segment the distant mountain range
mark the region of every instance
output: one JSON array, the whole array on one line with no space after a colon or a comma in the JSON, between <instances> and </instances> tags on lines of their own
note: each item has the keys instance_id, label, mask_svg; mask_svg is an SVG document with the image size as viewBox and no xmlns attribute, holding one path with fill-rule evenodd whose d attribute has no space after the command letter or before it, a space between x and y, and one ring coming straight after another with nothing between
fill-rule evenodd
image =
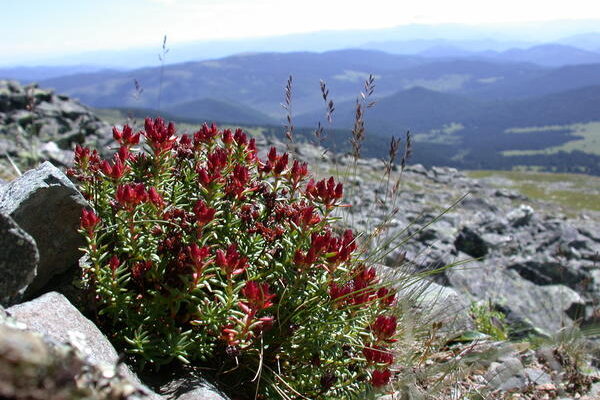
<instances>
[{"instance_id":1,"label":"distant mountain range","mask_svg":"<svg viewBox=\"0 0 600 400\"><path fill-rule=\"evenodd\" d=\"M166 111L175 117L192 120L221 121L226 121L230 123L256 124L261 125L275 124L277 121L270 117L245 105L229 101L225 101L205 98L203 99L180 103L175 104L166 108Z\"/></svg>"},{"instance_id":2,"label":"distant mountain range","mask_svg":"<svg viewBox=\"0 0 600 400\"><path fill-rule=\"evenodd\" d=\"M600 53L581 49L570 46L558 44L546 44L524 49L512 49L502 52L494 54L486 54L488 58L504 61L521 62L529 62L540 65L557 67L558 66L600 63Z\"/></svg>"},{"instance_id":3,"label":"distant mountain range","mask_svg":"<svg viewBox=\"0 0 600 400\"><path fill-rule=\"evenodd\" d=\"M298 113L309 111L320 106L319 79L328 80L332 94L339 100L346 100L354 97L361 86L361 82L371 73L380 76L390 76L390 87L381 86L383 93L391 94L410 82L405 79L395 83L395 74L402 70L424 64L427 60L420 57L392 55L383 52L360 50L345 50L322 53L281 53L245 54L214 60L165 66L161 84L161 68L147 68L123 72L102 72L72 75L41 81L42 85L55 88L95 107L143 107L158 108L159 91L162 105L169 107L182 103L206 98L243 104L265 114L276 117L281 115L282 88L290 73L294 78L294 110ZM144 90L139 99L132 96L134 79L138 81Z\"/></svg>"},{"instance_id":4,"label":"distant mountain range","mask_svg":"<svg viewBox=\"0 0 600 400\"><path fill-rule=\"evenodd\" d=\"M600 79L597 86L586 86L581 88L530 98L480 101L461 95L431 91L423 88L415 88L404 90L378 100L375 106L366 111L366 128L383 136L398 134L408 130L416 132L426 132L454 124L460 124L464 129L488 135L501 134L508 128L557 125L566 125L596 121L600 121ZM336 115L332 127L339 129L352 129L354 119L355 101L336 104ZM314 112L297 116L294 121L301 126L315 126L317 122L323 119L321 113Z\"/></svg>"},{"instance_id":5,"label":"distant mountain range","mask_svg":"<svg viewBox=\"0 0 600 400\"><path fill-rule=\"evenodd\" d=\"M398 55L375 50L349 49L328 52L248 53L218 59L123 71L101 70L42 79L40 84L76 98L93 107L136 110L137 115L145 109L151 114L165 113L177 119L214 121L266 126L270 132L279 134L284 114L280 104L283 98L283 87L289 75L293 76L292 110L294 125L314 129L318 121L324 123L325 105L319 89L319 80L325 80L336 108L329 146L343 146L353 122L355 102L369 73L375 76L375 106L366 112L367 138L364 149L370 156L384 156L390 136L410 130L414 133L416 158L430 165L451 165L463 168L510 168L520 165L549 169L559 164L561 170L600 174L600 140L600 126L593 125L582 135L576 126L600 121L600 55L564 44L552 44L517 50L473 52L450 47L433 47L417 55ZM590 141L573 145L583 135ZM142 86L139 91L134 91L134 79ZM303 129L304 134L310 135L311 129Z\"/></svg>"},{"instance_id":6,"label":"distant mountain range","mask_svg":"<svg viewBox=\"0 0 600 400\"><path fill-rule=\"evenodd\" d=\"M600 63L600 52L585 50L579 48L562 44L544 44L526 48L513 48L503 51L494 51L490 50L477 52L471 52L452 45L445 46L441 45L433 46L417 54L422 56L432 58L456 58L479 59L504 62L522 62L531 63L543 66L557 67L561 66Z\"/></svg>"},{"instance_id":7,"label":"distant mountain range","mask_svg":"<svg viewBox=\"0 0 600 400\"><path fill-rule=\"evenodd\" d=\"M179 106L187 117L195 109L186 103L209 99L219 102L219 107L213 104L211 114L228 103L233 107L246 106L246 115L254 115L253 122L266 118L280 120L282 115L280 104L283 94L283 86L289 75L293 75L293 110L296 115L324 110L319 87L319 79L327 82L332 97L338 103L354 99L361 89L363 81L372 73L376 78L377 95L382 98L413 87L420 87L439 92L467 96L477 100L525 98L600 84L600 55L561 45L532 47L530 53L549 64L553 56L565 61L570 57L597 63L550 67L522 61L523 52L511 51L490 54L479 58L433 58L421 56L396 55L378 51L354 49L317 53L271 53L243 54L215 60L185 63L165 66L162 76L160 67L146 68L129 71L102 71L57 77L40 81L43 86L52 87L95 107L113 107L158 108L159 92L162 107L175 115ZM134 79L144 88L140 96L134 96Z\"/></svg>"}]
</instances>

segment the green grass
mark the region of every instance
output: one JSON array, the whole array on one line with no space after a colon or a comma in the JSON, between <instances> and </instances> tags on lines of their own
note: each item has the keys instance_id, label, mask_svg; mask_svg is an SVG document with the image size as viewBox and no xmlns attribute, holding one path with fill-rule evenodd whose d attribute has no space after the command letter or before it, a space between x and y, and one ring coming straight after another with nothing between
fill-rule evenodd
<instances>
[{"instance_id":1,"label":"green grass","mask_svg":"<svg viewBox=\"0 0 600 400\"><path fill-rule=\"evenodd\" d=\"M501 155L508 156L539 155L550 155L562 152L568 152L579 151L590 154L600 155L600 122L585 123L563 126L531 127L525 128L518 128L507 130L506 133L515 134L537 132L541 134L544 132L568 129L573 139L559 146L555 146L540 150L513 150L503 151Z\"/></svg>"},{"instance_id":2,"label":"green grass","mask_svg":"<svg viewBox=\"0 0 600 400\"><path fill-rule=\"evenodd\" d=\"M464 125L459 123L454 122L445 125L439 129L433 129L426 133L417 133L413 135L415 141L431 143L438 144L456 144L460 142L461 138L456 134L464 129Z\"/></svg>"},{"instance_id":3,"label":"green grass","mask_svg":"<svg viewBox=\"0 0 600 400\"><path fill-rule=\"evenodd\" d=\"M600 211L600 177L575 174L530 172L518 171L483 171L469 171L468 175L473 178L480 179L495 177L507 180L507 184L501 184L501 186L515 189L531 199L546 201L556 204L568 211L581 211L585 210Z\"/></svg>"},{"instance_id":4,"label":"green grass","mask_svg":"<svg viewBox=\"0 0 600 400\"><path fill-rule=\"evenodd\" d=\"M469 176L477 179L498 176L515 181L524 182L530 181L552 183L563 182L574 183L578 185L582 185L594 180L596 184L600 184L600 177L579 174L559 173L536 172L518 171L472 170L474 171L468 171Z\"/></svg>"}]
</instances>

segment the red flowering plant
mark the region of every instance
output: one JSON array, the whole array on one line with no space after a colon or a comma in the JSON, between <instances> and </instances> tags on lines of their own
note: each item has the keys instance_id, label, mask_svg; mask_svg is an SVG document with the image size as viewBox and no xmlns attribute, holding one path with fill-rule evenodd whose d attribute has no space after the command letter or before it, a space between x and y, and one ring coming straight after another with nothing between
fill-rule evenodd
<instances>
[{"instance_id":1,"label":"red flowering plant","mask_svg":"<svg viewBox=\"0 0 600 400\"><path fill-rule=\"evenodd\" d=\"M83 268L83 282L93 299L92 304L112 339L143 364L162 365L178 360L212 369L219 380L246 389L251 398L258 394L265 398L361 398L384 389L393 377L394 343L399 330L394 291L379 279L373 266L366 265L352 231L338 232L333 211L342 205L343 186L332 178L318 181L310 177L307 165L271 148L265 160L259 158L255 142L239 129L234 132L205 125L191 135L177 136L175 126L160 119L145 119L145 130L134 134L129 126L112 131L119 146L111 160L102 160L95 151L78 147L75 152L75 167L70 171L93 208L82 212L81 231L87 239L88 264Z\"/></svg>"}]
</instances>

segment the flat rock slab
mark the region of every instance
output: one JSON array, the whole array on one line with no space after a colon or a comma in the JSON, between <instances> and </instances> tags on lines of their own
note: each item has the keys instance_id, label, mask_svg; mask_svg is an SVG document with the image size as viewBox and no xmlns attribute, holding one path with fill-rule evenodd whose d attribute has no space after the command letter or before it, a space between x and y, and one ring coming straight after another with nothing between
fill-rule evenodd
<instances>
[{"instance_id":1,"label":"flat rock slab","mask_svg":"<svg viewBox=\"0 0 600 400\"><path fill-rule=\"evenodd\" d=\"M0 304L7 306L19 301L28 286L35 279L39 258L38 251L34 239L17 225L10 216L0 212Z\"/></svg>"},{"instance_id":2,"label":"flat rock slab","mask_svg":"<svg viewBox=\"0 0 600 400\"><path fill-rule=\"evenodd\" d=\"M33 300L7 308L6 310L11 317L26 325L28 329L38 332L50 337L58 342L64 343L68 342L79 341L83 352L87 354L92 361L114 364L118 361L118 354L104 334L88 319L79 312L63 295L56 292L50 292Z\"/></svg>"},{"instance_id":3,"label":"flat rock slab","mask_svg":"<svg viewBox=\"0 0 600 400\"><path fill-rule=\"evenodd\" d=\"M6 324L0 323L0 398L19 400L55 400L78 399L115 400L135 400L160 399L146 388L116 374L112 370L101 368L90 362L79 352L70 345L57 343L38 333L25 330Z\"/></svg>"},{"instance_id":4,"label":"flat rock slab","mask_svg":"<svg viewBox=\"0 0 600 400\"><path fill-rule=\"evenodd\" d=\"M84 238L77 232L82 209L87 206L87 202L67 177L49 162L45 162L35 169L25 172L20 178L0 187L0 210L8 215L25 231L35 240L39 253L39 263L36 277L27 289L25 295L30 298L38 294L53 276L61 274L76 265L81 253L78 249L84 245Z\"/></svg>"},{"instance_id":5,"label":"flat rock slab","mask_svg":"<svg viewBox=\"0 0 600 400\"><path fill-rule=\"evenodd\" d=\"M118 354L110 342L94 324L77 310L63 295L56 292L51 292L33 300L6 309L8 314L19 322L25 324L29 330L40 333L51 339L61 343L70 343L76 345L93 363L116 364L118 360ZM140 384L139 378L125 365L121 364L118 371L131 381ZM160 396L152 393L148 399L160 399Z\"/></svg>"},{"instance_id":6,"label":"flat rock slab","mask_svg":"<svg viewBox=\"0 0 600 400\"><path fill-rule=\"evenodd\" d=\"M532 326L540 329L548 335L561 329L563 321L567 326L573 322L567 314L567 310L585 304L581 296L571 288L563 285L553 285L539 286L521 277L516 271L498 268L502 260L490 259L484 263L475 261L470 263L464 268L458 268L450 271L448 277L452 286L467 294L481 300L490 300L503 307L508 318L526 321Z\"/></svg>"}]
</instances>

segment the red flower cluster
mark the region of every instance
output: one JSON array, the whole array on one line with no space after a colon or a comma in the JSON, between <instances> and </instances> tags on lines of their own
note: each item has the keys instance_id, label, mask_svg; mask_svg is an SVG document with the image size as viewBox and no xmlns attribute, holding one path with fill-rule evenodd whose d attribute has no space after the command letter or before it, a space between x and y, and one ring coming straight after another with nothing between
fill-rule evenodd
<instances>
[{"instance_id":1,"label":"red flower cluster","mask_svg":"<svg viewBox=\"0 0 600 400\"><path fill-rule=\"evenodd\" d=\"M124 125L122 131L113 126L112 134L113 132L113 138L120 144L127 147L138 144L140 137L140 132L133 134L132 128L128 125Z\"/></svg>"},{"instance_id":2,"label":"red flower cluster","mask_svg":"<svg viewBox=\"0 0 600 400\"><path fill-rule=\"evenodd\" d=\"M396 334L397 324L397 320L396 316L379 315L371 326L371 330L375 336L378 344L366 344L363 350L363 354L368 362L378 364L385 364L389 365L393 363L394 359L393 355L389 349L379 344L388 344L394 342L393 336ZM391 372L388 367L382 370L379 369L373 370L371 382L375 387L385 386L389 383L391 376Z\"/></svg>"},{"instance_id":3,"label":"red flower cluster","mask_svg":"<svg viewBox=\"0 0 600 400\"><path fill-rule=\"evenodd\" d=\"M341 238L332 238L329 244L328 253L334 254L330 257L328 257L328 263L335 265L339 265L340 263L348 261L353 253L357 247L354 236L351 229L346 230Z\"/></svg>"},{"instance_id":4,"label":"red flower cluster","mask_svg":"<svg viewBox=\"0 0 600 400\"><path fill-rule=\"evenodd\" d=\"M268 283L259 283L255 281L247 281L241 291L241 294L245 297L245 301L241 301L237 304L245 315L243 319L239 319L235 317L230 318L233 323L226 325L222 330L222 338L231 346L235 346L246 340L250 339L256 334L266 329L272 325L274 318L269 316L256 318L257 314L262 311L267 309L273 305L272 299L276 296L269 292L269 287ZM239 329L235 329L235 325L238 325Z\"/></svg>"},{"instance_id":5,"label":"red flower cluster","mask_svg":"<svg viewBox=\"0 0 600 400\"><path fill-rule=\"evenodd\" d=\"M218 129L214 123L209 127L205 122L198 131L194 133L194 144L197 149L203 144L212 142L218 133Z\"/></svg>"},{"instance_id":6,"label":"red flower cluster","mask_svg":"<svg viewBox=\"0 0 600 400\"><path fill-rule=\"evenodd\" d=\"M314 180L312 178L308 183L306 189L306 194L308 197L325 205L328 210L335 206L338 201L343 197L343 187L342 183L335 183L334 178L331 177L327 180L323 179L315 184Z\"/></svg>"},{"instance_id":7,"label":"red flower cluster","mask_svg":"<svg viewBox=\"0 0 600 400\"><path fill-rule=\"evenodd\" d=\"M340 239L332 236L331 231L326 231L323 235L315 232L311 236L311 245L308 251L304 253L299 250L296 251L294 259L295 263L304 267L314 265L320 257L325 256L325 262L329 265L325 267L332 274L339 264L349 260L352 253L356 248L353 234L351 230L347 230Z\"/></svg>"},{"instance_id":8,"label":"red flower cluster","mask_svg":"<svg viewBox=\"0 0 600 400\"><path fill-rule=\"evenodd\" d=\"M250 144L248 141L247 136L242 130L242 129L237 128L234 134L234 140L238 146L242 147L243 146L249 146ZM252 141L253 140L249 141L252 142Z\"/></svg>"},{"instance_id":9,"label":"red flower cluster","mask_svg":"<svg viewBox=\"0 0 600 400\"><path fill-rule=\"evenodd\" d=\"M359 305L367 305L377 296L375 287L378 282L375 269L371 267L366 269L361 263L355 270L353 274L355 278L343 285L339 285L331 282L329 290L330 296L338 305L348 304Z\"/></svg>"},{"instance_id":10,"label":"red flower cluster","mask_svg":"<svg viewBox=\"0 0 600 400\"><path fill-rule=\"evenodd\" d=\"M151 187L148 191L148 197L149 201L157 207L160 208L164 207L165 203L162 197L154 187Z\"/></svg>"},{"instance_id":11,"label":"red flower cluster","mask_svg":"<svg viewBox=\"0 0 600 400\"><path fill-rule=\"evenodd\" d=\"M109 177L115 180L119 180L124 174L126 172L129 170L129 166L125 165L119 155L116 155L114 158L113 164L106 160L102 161L101 165L101 169L104 174Z\"/></svg>"},{"instance_id":12,"label":"red flower cluster","mask_svg":"<svg viewBox=\"0 0 600 400\"><path fill-rule=\"evenodd\" d=\"M144 279L147 272L151 270L153 265L152 261L142 261L134 264L131 271L132 278L139 284L137 285L144 286Z\"/></svg>"},{"instance_id":13,"label":"red flower cluster","mask_svg":"<svg viewBox=\"0 0 600 400\"><path fill-rule=\"evenodd\" d=\"M121 262L117 256L115 255L113 255L110 260L109 263L110 268L113 273L114 274L116 270L117 270L121 263Z\"/></svg>"},{"instance_id":14,"label":"red flower cluster","mask_svg":"<svg viewBox=\"0 0 600 400\"><path fill-rule=\"evenodd\" d=\"M308 172L308 167L306 163L301 163L295 159L289 173L289 178L293 191L297 188L300 182L303 178L307 176Z\"/></svg>"},{"instance_id":15,"label":"red flower cluster","mask_svg":"<svg viewBox=\"0 0 600 400\"><path fill-rule=\"evenodd\" d=\"M193 270L192 274L193 282L191 287L192 289L196 287L199 281L201 276L204 269L210 262L207 262L206 258L207 259L210 253L209 247L205 246L201 248L195 243L187 247L189 257L192 262L193 266Z\"/></svg>"},{"instance_id":16,"label":"red flower cluster","mask_svg":"<svg viewBox=\"0 0 600 400\"><path fill-rule=\"evenodd\" d=\"M119 204L124 208L128 210L132 210L136 206L147 201L148 199L148 194L144 185L140 183L136 184L126 184L118 186L115 194L115 198L118 204Z\"/></svg>"},{"instance_id":17,"label":"red flower cluster","mask_svg":"<svg viewBox=\"0 0 600 400\"><path fill-rule=\"evenodd\" d=\"M344 285L338 285L337 283L331 282L329 288L329 294L332 300L338 304L352 303L352 297L350 296L353 292L353 287L352 282L348 283Z\"/></svg>"},{"instance_id":18,"label":"red flower cluster","mask_svg":"<svg viewBox=\"0 0 600 400\"><path fill-rule=\"evenodd\" d=\"M258 283L254 281L247 282L242 290L242 295L248 300L242 304L244 304L243 310L247 313L252 312L256 313L256 312L267 309L273 305L272 299L276 296L273 294L269 293L269 287L268 283Z\"/></svg>"},{"instance_id":19,"label":"red flower cluster","mask_svg":"<svg viewBox=\"0 0 600 400\"><path fill-rule=\"evenodd\" d=\"M372 376L371 382L374 387L381 387L386 385L390 382L391 376L391 371L387 368L383 370L377 370L373 371Z\"/></svg>"},{"instance_id":20,"label":"red flower cluster","mask_svg":"<svg viewBox=\"0 0 600 400\"><path fill-rule=\"evenodd\" d=\"M321 219L315 211L315 206L309 206L304 203L296 203L292 208L292 210L289 216L295 225L303 229L319 223Z\"/></svg>"},{"instance_id":21,"label":"red flower cluster","mask_svg":"<svg viewBox=\"0 0 600 400\"><path fill-rule=\"evenodd\" d=\"M379 341L390 342L394 342L395 340L391 338L395 335L397 326L397 318L394 316L390 316L380 315L371 326L371 329Z\"/></svg>"},{"instance_id":22,"label":"red flower cluster","mask_svg":"<svg viewBox=\"0 0 600 400\"><path fill-rule=\"evenodd\" d=\"M278 156L275 146L271 148L268 154L267 160L260 168L261 171L266 174L273 173L274 176L280 176L287 167L288 163L288 153Z\"/></svg>"},{"instance_id":23,"label":"red flower cluster","mask_svg":"<svg viewBox=\"0 0 600 400\"><path fill-rule=\"evenodd\" d=\"M242 273L245 269L247 264L247 259L241 256L237 250L237 246L234 244L232 244L228 247L226 252L220 249L216 250L216 260L215 258L216 265L220 267L225 274L228 280L232 278L233 275L237 275Z\"/></svg>"},{"instance_id":24,"label":"red flower cluster","mask_svg":"<svg viewBox=\"0 0 600 400\"><path fill-rule=\"evenodd\" d=\"M85 147L85 148L77 144L74 151L74 165L83 171L87 171L88 167L98 165L100 161L100 158L96 150L91 151L89 148Z\"/></svg>"},{"instance_id":25,"label":"red flower cluster","mask_svg":"<svg viewBox=\"0 0 600 400\"><path fill-rule=\"evenodd\" d=\"M150 118L145 118L145 131L142 132L151 148L156 156L163 154L172 149L177 139L175 135L175 128L173 123L171 121L167 126L162 118L159 117L153 120Z\"/></svg>"},{"instance_id":26,"label":"red flower cluster","mask_svg":"<svg viewBox=\"0 0 600 400\"><path fill-rule=\"evenodd\" d=\"M81 147L80 145L76 145L74 152L74 168L67 168L67 175L77 179L82 182L89 182L94 180L94 173L100 169L100 158L96 150L92 151L88 148ZM89 193L84 193L84 195L89 197Z\"/></svg>"},{"instance_id":27,"label":"red flower cluster","mask_svg":"<svg viewBox=\"0 0 600 400\"><path fill-rule=\"evenodd\" d=\"M260 222L256 222L253 227L248 229L248 233L257 233L261 235L266 241L272 242L280 237L285 233L282 227L276 226L271 228Z\"/></svg>"},{"instance_id":28,"label":"red flower cluster","mask_svg":"<svg viewBox=\"0 0 600 400\"><path fill-rule=\"evenodd\" d=\"M368 345L362 349L363 354L368 362L372 363L391 364L394 359L393 354L387 349L381 346L375 345Z\"/></svg>"},{"instance_id":29,"label":"red flower cluster","mask_svg":"<svg viewBox=\"0 0 600 400\"><path fill-rule=\"evenodd\" d=\"M214 208L208 207L206 203L202 200L198 200L195 204L193 208L194 214L195 214L197 223L200 228L212 221L214 218L216 211Z\"/></svg>"},{"instance_id":30,"label":"red flower cluster","mask_svg":"<svg viewBox=\"0 0 600 400\"><path fill-rule=\"evenodd\" d=\"M229 129L224 129L222 133L221 139L224 145L228 147L229 146L233 143L233 135L231 130Z\"/></svg>"},{"instance_id":31,"label":"red flower cluster","mask_svg":"<svg viewBox=\"0 0 600 400\"><path fill-rule=\"evenodd\" d=\"M353 281L353 288L355 292L354 297L354 304L363 304L368 302L374 298L376 294L376 290L374 287L378 282L375 269L372 267L367 268L363 265L361 265L356 269Z\"/></svg>"},{"instance_id":32,"label":"red flower cluster","mask_svg":"<svg viewBox=\"0 0 600 400\"><path fill-rule=\"evenodd\" d=\"M207 155L207 165L208 169L214 173L219 172L219 174L227 164L228 156L228 150L221 148L217 148L212 152Z\"/></svg>"},{"instance_id":33,"label":"red flower cluster","mask_svg":"<svg viewBox=\"0 0 600 400\"><path fill-rule=\"evenodd\" d=\"M250 177L248 168L239 164L234 166L233 172L229 180L228 184L225 188L225 192L230 195L237 197L238 199L242 198L246 190L251 190L247 186L250 180Z\"/></svg>"},{"instance_id":34,"label":"red flower cluster","mask_svg":"<svg viewBox=\"0 0 600 400\"><path fill-rule=\"evenodd\" d=\"M100 219L93 210L82 209L82 214L80 218L80 226L85 230L91 238L94 234L94 230L96 226L100 221Z\"/></svg>"},{"instance_id":35,"label":"red flower cluster","mask_svg":"<svg viewBox=\"0 0 600 400\"><path fill-rule=\"evenodd\" d=\"M194 146L192 140L188 135L184 134L179 139L179 141L174 144L173 148L176 152L178 159L182 160L189 159L193 159L195 151Z\"/></svg>"}]
</instances>

